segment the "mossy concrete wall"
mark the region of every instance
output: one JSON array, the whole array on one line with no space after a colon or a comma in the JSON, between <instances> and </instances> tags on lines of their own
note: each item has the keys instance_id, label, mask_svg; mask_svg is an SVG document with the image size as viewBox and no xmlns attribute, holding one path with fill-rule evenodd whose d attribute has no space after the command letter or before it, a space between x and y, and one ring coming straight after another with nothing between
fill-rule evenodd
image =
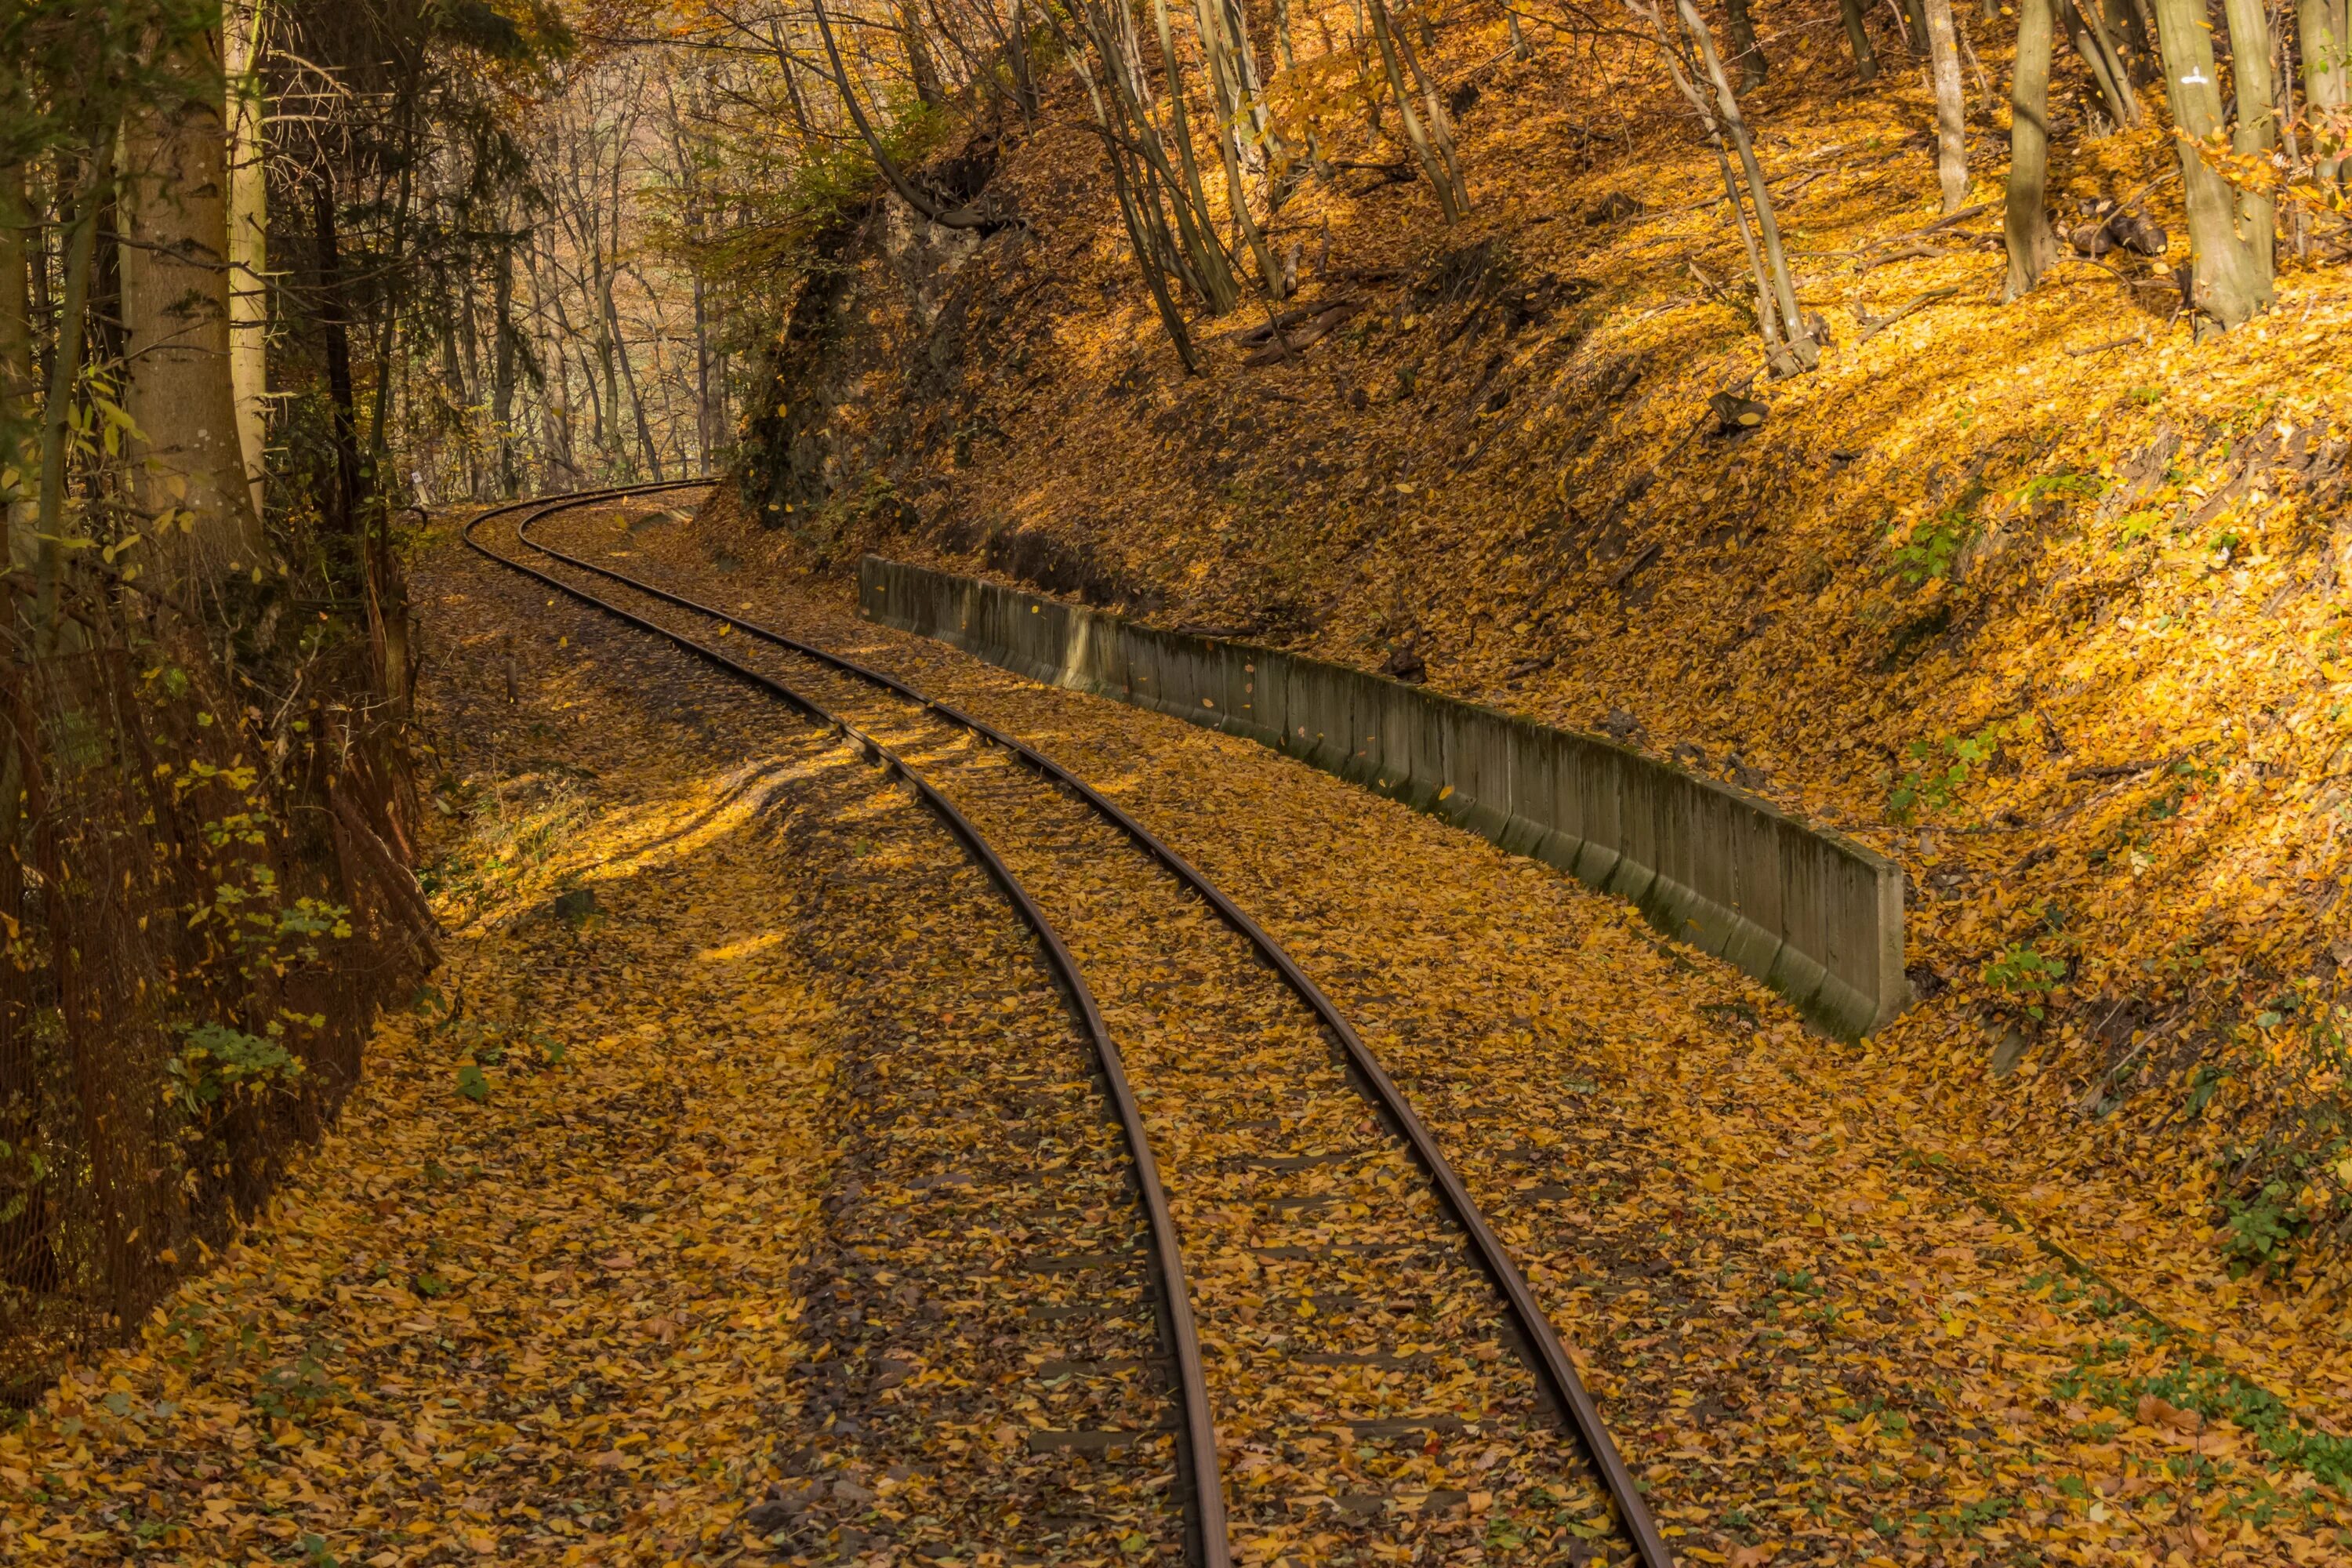
<instances>
[{"instance_id":1,"label":"mossy concrete wall","mask_svg":"<svg viewBox=\"0 0 2352 1568\"><path fill-rule=\"evenodd\" d=\"M944 641L1030 678L1133 703L1255 740L1633 900L1661 931L1727 960L1783 993L1815 1024L1849 1039L1874 1032L1909 1001L1904 968L1904 878L1895 863L1737 790L1590 734L1547 727L1360 670L1236 641L1179 635L977 579L866 556L859 571L860 613L872 620Z\"/></svg>"}]
</instances>

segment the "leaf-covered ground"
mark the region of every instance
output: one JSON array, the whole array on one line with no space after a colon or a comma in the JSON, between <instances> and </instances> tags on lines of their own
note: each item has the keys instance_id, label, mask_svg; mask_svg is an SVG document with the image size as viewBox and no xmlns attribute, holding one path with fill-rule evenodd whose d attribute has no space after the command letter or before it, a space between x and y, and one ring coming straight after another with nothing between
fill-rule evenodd
<instances>
[{"instance_id":1,"label":"leaf-covered ground","mask_svg":"<svg viewBox=\"0 0 2352 1568\"><path fill-rule=\"evenodd\" d=\"M14 1563L665 1563L704 1552L774 1473L790 1365L804 1352L795 1268L814 1246L835 1136L828 1120L836 1028L799 947L778 939L776 847L757 819L812 761L774 756L745 719L719 745L713 718L627 704L575 647L500 633L528 601L486 602L471 584L425 596L442 679L431 689L450 770L437 798L454 816L431 874L450 935L446 963L413 1008L386 1017L369 1047L365 1080L322 1145L301 1159L265 1215L140 1327L135 1344L70 1373L22 1423L0 1428L0 1559ZM593 910L559 915L558 895L585 896Z\"/></svg>"},{"instance_id":2,"label":"leaf-covered ground","mask_svg":"<svg viewBox=\"0 0 2352 1568\"><path fill-rule=\"evenodd\" d=\"M1648 53L1537 37L1532 60L1510 58L1499 13L1453 17L1435 48L1455 100L1473 210L1449 228L1423 184L1354 172L1302 184L1274 220L1274 245L1299 247L1300 312L1350 311L1290 358L1265 354L1258 313L1196 322L1208 373L1184 376L1134 275L1098 149L1065 121L1006 139L992 191L1030 216L912 309L892 257L860 250L824 401L793 394L797 443L754 452L754 489L787 475L800 503L753 529L720 507L705 519L709 549L838 571L864 547L927 559L1373 668L1421 670L1433 686L1547 721L1611 733L1849 832L1903 863L1911 887L1908 945L1922 1004L1882 1037L1889 1083L1941 1107L1953 1159L2052 1226L2175 1280L2183 1313L2221 1307L2253 1337L2312 1333L2337 1354L2352 1260L2352 1120L2345 1100L2352 879L2352 534L2342 341L2352 297L2332 218L2282 253L2276 310L2220 342L2196 342L2171 270L2188 253L2175 145L2164 124L2097 135L2080 71L2062 60L2053 92L2053 201L2066 220L2089 200L2137 201L2171 238L2164 257L2065 255L2043 288L2003 306L2004 29L1961 16L1992 88L1970 98L1969 213L1940 223L1925 79L1895 48L1875 85L1853 85L1833 7L1759 5L1771 80L1745 100L1808 309L1832 340L1816 374L1766 379L1717 172ZM1730 391L1757 401L1761 425L1727 432L1708 399ZM1385 156L1337 120L1322 127L1330 155Z\"/></svg>"},{"instance_id":3,"label":"leaf-covered ground","mask_svg":"<svg viewBox=\"0 0 2352 1568\"><path fill-rule=\"evenodd\" d=\"M1629 910L1539 867L1246 744L1108 702L1034 686L935 646L877 630L782 575L709 564L709 538L677 524L625 533L610 520L565 530L574 546L830 646L852 649L1039 743L1122 800L1268 922L1357 1021L1434 1124L1583 1354L1607 1415L1666 1521L1699 1552L1801 1552L1824 1558L2131 1560L2150 1548L2265 1561L2337 1553L2347 1379L2319 1337L2198 1332L2232 1316L2226 1280L2162 1294L2163 1275L2128 1269L2112 1285L2049 1254L2046 1239L1948 1163L1949 1108L1886 1090L1884 1056L1809 1036L1778 1000L1727 968L1663 943Z\"/></svg>"},{"instance_id":4,"label":"leaf-covered ground","mask_svg":"<svg viewBox=\"0 0 2352 1568\"><path fill-rule=\"evenodd\" d=\"M11 1562L220 1563L1176 1561L1182 1537L1123 1165L1067 1013L1007 908L935 822L836 739L653 644L452 552L423 567L449 824L432 873L450 958L417 1006L387 1019L341 1123L234 1248L190 1280L131 1345L75 1373L0 1441L0 1549ZM1241 742L1009 677L932 645L877 631L786 582L709 570L704 542L679 521L619 512L571 523L567 535L893 668L1040 742L1128 804L1265 921L1347 1009L1433 1124L1562 1328L1679 1553L1692 1563L2327 1562L2346 1554L2341 1373L2245 1334L2202 1338L2160 1286L2065 1268L1937 1153L1945 1108L1885 1090L1883 1058L1821 1042L1744 976L1662 942L1626 909L1549 871ZM1237 1499L1402 1474L1311 1437L1312 1419L1254 1463L1229 1455ZM1113 885L1082 882L1061 896L1101 904L1084 955L1114 994L1171 952ZM1446 1562L1534 1560L1508 1497L1436 1481ZM1258 1528L1258 1563L1347 1560L1338 1531ZM1422 1452L1431 1477L1477 1473L1489 1444L1434 1431ZM1183 1027L1132 1063L1147 1097L1181 1089ZM1232 1339L1214 1369L1223 1398L1284 1387ZM1336 1394L1426 1403L1414 1366ZM1005 815L991 830L1031 858L1050 825ZM1247 1267L1206 1249L1193 1266L1262 1290Z\"/></svg>"}]
</instances>

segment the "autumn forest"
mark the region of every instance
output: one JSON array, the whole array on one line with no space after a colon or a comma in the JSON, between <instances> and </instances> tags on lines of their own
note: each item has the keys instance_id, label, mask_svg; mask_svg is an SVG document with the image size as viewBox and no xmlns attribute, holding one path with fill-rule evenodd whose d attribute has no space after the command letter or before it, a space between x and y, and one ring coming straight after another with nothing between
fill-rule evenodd
<instances>
[{"instance_id":1,"label":"autumn forest","mask_svg":"<svg viewBox=\"0 0 2352 1568\"><path fill-rule=\"evenodd\" d=\"M0 5L0 1557L12 1563L1829 1564L2352 1563L2352 19L2338 0L10 0Z\"/></svg>"}]
</instances>

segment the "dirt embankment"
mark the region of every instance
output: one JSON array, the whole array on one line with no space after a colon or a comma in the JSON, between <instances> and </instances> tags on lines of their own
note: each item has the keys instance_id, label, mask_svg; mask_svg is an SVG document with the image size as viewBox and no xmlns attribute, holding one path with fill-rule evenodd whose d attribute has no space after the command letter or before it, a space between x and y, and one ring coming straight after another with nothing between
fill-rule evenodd
<instances>
[{"instance_id":1,"label":"dirt embankment","mask_svg":"<svg viewBox=\"0 0 2352 1568\"><path fill-rule=\"evenodd\" d=\"M1771 83L1748 102L1810 310L1831 341L1818 373L1766 379L1714 170L1659 92L1548 50L1523 63L1468 23L1443 38L1475 213L1448 228L1423 188L1356 172L1293 193L1272 230L1301 279L1278 342L1261 307L1197 324L1208 371L1187 378L1157 329L1075 98L961 168L1029 220L973 245L879 213L790 306L776 402L750 430L743 499L706 511L709 548L844 574L866 548L1011 578L1175 626L1244 635L1379 668L1559 724L1604 729L1837 826L1906 865L1917 1007L1874 1043L1892 1093L1948 1103L1956 1157L2086 1226L2126 1221L2197 1268L2294 1292L2327 1281L2352 1220L2352 1142L2339 1107L2352 924L2343 896L2352 784L2342 334L2352 290L2340 265L2285 258L2274 312L2221 342L2193 342L2168 269L2187 250L2163 129L2091 138L2079 108L2061 108L2053 188L2062 205L2133 195L2172 238L2168 256L2072 258L2026 300L2000 305L2000 127L1971 121L1975 214L1938 222L1925 90L1906 74L1852 89L1832 26L1790 12Z\"/></svg>"}]
</instances>

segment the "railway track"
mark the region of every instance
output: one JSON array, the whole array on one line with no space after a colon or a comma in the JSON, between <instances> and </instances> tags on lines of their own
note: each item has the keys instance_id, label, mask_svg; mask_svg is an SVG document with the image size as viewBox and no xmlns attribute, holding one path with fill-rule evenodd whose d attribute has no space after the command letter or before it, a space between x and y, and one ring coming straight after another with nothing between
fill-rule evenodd
<instances>
[{"instance_id":1,"label":"railway track","mask_svg":"<svg viewBox=\"0 0 2352 1568\"><path fill-rule=\"evenodd\" d=\"M593 492L498 509L467 526L467 542L487 557L709 660L844 733L909 784L1000 887L1038 942L1091 1047L1124 1137L1145 1212L1146 1258L1100 1258L1088 1267L1145 1267L1159 1318L1193 1555L1213 1567L1297 1545L1330 1561L1431 1560L1472 1544L1525 1548L1531 1560L1674 1561L1559 1339L1508 1254L1403 1096L1328 997L1256 923L1142 825L1034 748L879 671L531 537L533 527L561 513L686 484ZM1134 1431L1046 1432L1044 1441L1100 1451L1139 1442ZM479 536L503 523L504 551Z\"/></svg>"}]
</instances>

